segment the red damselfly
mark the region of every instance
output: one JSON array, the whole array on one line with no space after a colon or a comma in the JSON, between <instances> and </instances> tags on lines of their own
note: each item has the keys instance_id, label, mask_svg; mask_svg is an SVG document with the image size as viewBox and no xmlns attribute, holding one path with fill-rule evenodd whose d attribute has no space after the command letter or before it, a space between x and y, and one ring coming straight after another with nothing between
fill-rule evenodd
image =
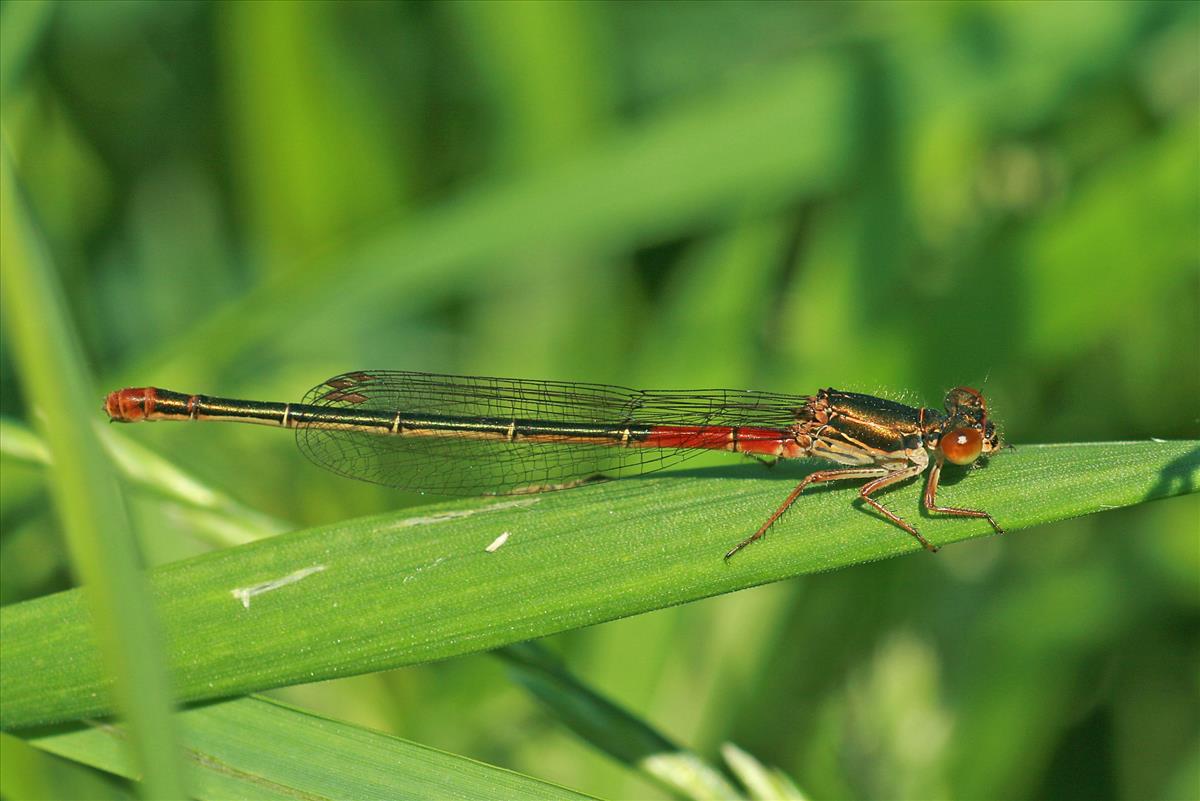
<instances>
[{"instance_id":1,"label":"red damselfly","mask_svg":"<svg viewBox=\"0 0 1200 801\"><path fill-rule=\"evenodd\" d=\"M766 459L816 457L842 466L807 475L757 531L727 552L726 559L763 535L808 486L821 482L866 478L858 496L933 552L936 548L919 531L871 496L878 491L929 471L923 506L933 512L988 520L998 533L1003 531L986 511L936 505L936 494L944 461L968 466L1001 446L981 392L962 386L946 394L944 411L914 407L865 394L823 388L811 397L735 390L646 391L594 384L366 370L337 375L312 389L300 403L247 401L181 393L152 387L128 388L108 394L104 408L112 421L173 420L221 420L294 428L300 450L316 464L345 476L404 489L450 495L523 492L572 486L594 477L639 474L661 469L704 450L722 450Z\"/></svg>"}]
</instances>

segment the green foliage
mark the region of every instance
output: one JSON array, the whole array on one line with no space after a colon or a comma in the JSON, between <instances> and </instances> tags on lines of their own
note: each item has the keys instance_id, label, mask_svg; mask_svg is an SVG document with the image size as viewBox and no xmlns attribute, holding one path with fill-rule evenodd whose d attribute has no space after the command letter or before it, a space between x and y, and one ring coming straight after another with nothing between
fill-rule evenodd
<instances>
[{"instance_id":1,"label":"green foliage","mask_svg":"<svg viewBox=\"0 0 1200 801\"><path fill-rule=\"evenodd\" d=\"M1200 15L1195 4L375 3L8 3L0 7L0 120L13 165L5 168L0 545L4 638L4 721L59 718L112 707L83 697L100 675L93 644L107 643L119 688L162 657L189 698L288 683L274 694L358 733L370 728L606 797L662 797L661 777L579 747L492 659L468 656L319 684L296 683L459 654L546 633L586 698L605 697L688 759L712 759L726 741L726 763L747 792L791 794L789 776L812 797L1186 797L1195 793L1200 714L1194 668L1200 636L1200 495L1143 505L1142 499L1194 492L1200 365ZM853 506L849 488L812 492L768 538L725 565L719 557L812 465L700 465L682 474L596 486L493 511L495 498L411 511L420 498L334 478L305 464L285 435L251 427L153 426L105 433L168 636L159 647L141 611L84 618L74 575L127 607L138 597L129 544L107 513L86 522L112 540L80 537L77 522L116 497L86 422L105 392L129 384L290 401L331 374L374 367L602 381L650 387L744 387L801 394L829 385L931 404L950 386L982 383L1006 437L1018 447L945 487L946 500L990 510L1013 534L989 538L987 524L920 516L915 486L887 493L887 503L939 542L973 540L941 551L814 573L914 549L908 536ZM24 771L5 797L98 779L32 756L4 736ZM129 720L134 736L166 712L151 683ZM239 603L230 593L320 564L327 568ZM46 666L42 691L13 651ZM464 517L395 529L398 523L448 511ZM13 197L28 200L34 250ZM494 554L482 549L505 529L511 538ZM809 577L729 592L805 572Z\"/></svg>"},{"instance_id":2,"label":"green foliage","mask_svg":"<svg viewBox=\"0 0 1200 801\"><path fill-rule=\"evenodd\" d=\"M15 361L28 386L41 386L45 394L42 405L47 450L56 465L49 483L72 555L72 562L88 593L88 626L103 654L105 687L115 684L119 710L132 721L132 742L147 795L182 799L184 792L174 756L175 737L170 713L172 701L158 647L158 632L145 593L136 548L116 481L90 423L86 399L89 390L76 339L42 242L20 194L6 142L0 139L0 256L3 268L5 322L12 341Z\"/></svg>"},{"instance_id":3,"label":"green foliage","mask_svg":"<svg viewBox=\"0 0 1200 801\"><path fill-rule=\"evenodd\" d=\"M343 798L366 799L433 798L582 799L587 796L471 760L294 709L266 699L249 697L191 708L177 715L190 796L202 799L246 799L250 801L305 798ZM138 776L124 749L125 733L115 726L93 724L70 727L34 736L30 742L51 753L125 777Z\"/></svg>"}]
</instances>

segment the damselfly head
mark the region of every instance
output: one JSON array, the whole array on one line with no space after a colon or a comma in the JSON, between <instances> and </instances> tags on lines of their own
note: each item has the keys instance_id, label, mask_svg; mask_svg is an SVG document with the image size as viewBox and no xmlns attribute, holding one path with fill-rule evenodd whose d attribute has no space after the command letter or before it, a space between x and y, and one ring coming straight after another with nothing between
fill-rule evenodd
<instances>
[{"instance_id":1,"label":"damselfly head","mask_svg":"<svg viewBox=\"0 0 1200 801\"><path fill-rule=\"evenodd\" d=\"M947 419L938 442L938 447L949 462L960 465L968 465L1001 448L1000 436L993 423L988 419L985 399L979 391L968 387L958 387L947 393L945 404Z\"/></svg>"}]
</instances>

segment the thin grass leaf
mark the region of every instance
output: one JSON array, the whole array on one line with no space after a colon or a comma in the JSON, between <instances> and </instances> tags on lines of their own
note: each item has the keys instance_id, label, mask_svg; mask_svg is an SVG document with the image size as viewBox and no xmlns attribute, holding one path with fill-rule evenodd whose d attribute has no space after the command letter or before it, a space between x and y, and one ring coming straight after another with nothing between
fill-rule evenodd
<instances>
[{"instance_id":1,"label":"thin grass leaf","mask_svg":"<svg viewBox=\"0 0 1200 801\"><path fill-rule=\"evenodd\" d=\"M514 678L545 705L556 718L590 744L680 797L700 801L723 799L738 799L742 797L718 770L709 765L696 754L672 742L644 721L586 686L564 669L550 653L535 643L525 643L498 650L497 654L507 663Z\"/></svg>"},{"instance_id":2,"label":"thin grass leaf","mask_svg":"<svg viewBox=\"0 0 1200 801\"><path fill-rule=\"evenodd\" d=\"M159 646L157 628L146 594L136 547L113 471L90 427L95 407L85 399L95 397L47 248L24 199L5 137L0 136L0 264L4 281L4 321L23 390L30 407L38 410L45 442L56 465L49 482L71 554L73 567L86 588L86 600L77 595L77 609L88 619L90 646L103 652L105 696L115 684L119 707L133 727L132 742L145 775L145 792L154 799L184 797L174 754L174 734L170 713L172 699ZM37 659L53 658L44 652Z\"/></svg>"},{"instance_id":3,"label":"thin grass leaf","mask_svg":"<svg viewBox=\"0 0 1200 801\"><path fill-rule=\"evenodd\" d=\"M807 494L763 541L726 563L721 554L757 525L814 464L785 462L770 470L750 464L603 483L566 492L520 497L460 500L415 511L364 518L281 536L164 566L149 573L153 599L167 627L167 646L175 689L185 700L203 699L420 663L493 648L781 579L921 550L910 535L854 506L854 489L830 489ZM966 475L950 475L939 499L946 504L985 508L1011 530L1197 490L1200 442L1184 441L1023 446ZM13 727L108 713L113 708L91 627L77 590L0 608L0 726ZM986 522L917 514L920 489L911 485L883 495L890 506L918 523L929 540L941 545L992 534ZM507 531L502 547L486 550Z\"/></svg>"},{"instance_id":4,"label":"thin grass leaf","mask_svg":"<svg viewBox=\"0 0 1200 801\"><path fill-rule=\"evenodd\" d=\"M18 421L6 417L0 419L0 454L9 459L46 466L51 465L51 454L44 441L33 431Z\"/></svg>"},{"instance_id":5,"label":"thin grass leaf","mask_svg":"<svg viewBox=\"0 0 1200 801\"><path fill-rule=\"evenodd\" d=\"M128 784L115 777L106 775L74 761L60 758L37 748L14 736L0 733L0 796L13 801L24 801L28 799L71 799L75 801L125 801L136 797Z\"/></svg>"},{"instance_id":6,"label":"thin grass leaf","mask_svg":"<svg viewBox=\"0 0 1200 801\"><path fill-rule=\"evenodd\" d=\"M806 797L789 777L780 771L766 767L750 754L731 743L725 743L721 750L726 761L755 801L805 801Z\"/></svg>"},{"instance_id":7,"label":"thin grass leaf","mask_svg":"<svg viewBox=\"0 0 1200 801\"><path fill-rule=\"evenodd\" d=\"M224 493L210 487L180 467L115 430L112 426L97 423L94 428L101 443L124 478L136 487L192 510L199 534L205 537L212 546L221 547L243 544L289 530L287 524L237 502ZM0 455L27 463L51 466L51 456L43 441L19 421L0 417Z\"/></svg>"},{"instance_id":8,"label":"thin grass leaf","mask_svg":"<svg viewBox=\"0 0 1200 801\"><path fill-rule=\"evenodd\" d=\"M262 801L296 799L384 799L580 799L590 797L518 773L327 718L264 698L249 697L185 710L178 714L187 778L192 796L199 799ZM135 780L138 774L128 760L124 730L108 724L89 723L31 737L30 742L43 750Z\"/></svg>"}]
</instances>

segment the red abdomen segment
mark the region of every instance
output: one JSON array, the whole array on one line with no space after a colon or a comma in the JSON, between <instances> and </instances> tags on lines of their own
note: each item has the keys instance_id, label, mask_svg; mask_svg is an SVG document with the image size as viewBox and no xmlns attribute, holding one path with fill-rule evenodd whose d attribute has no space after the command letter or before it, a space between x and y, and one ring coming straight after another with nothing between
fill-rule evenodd
<instances>
[{"instance_id":1,"label":"red abdomen segment","mask_svg":"<svg viewBox=\"0 0 1200 801\"><path fill-rule=\"evenodd\" d=\"M154 418L159 393L164 391L153 387L140 387L136 388L127 388L109 393L106 398L104 409L113 422L136 422ZM167 393L174 396L179 393Z\"/></svg>"},{"instance_id":2,"label":"red abdomen segment","mask_svg":"<svg viewBox=\"0 0 1200 801\"><path fill-rule=\"evenodd\" d=\"M806 454L789 430L722 426L653 426L645 436L636 438L630 445L641 447L670 449L677 448L693 448L717 450L791 458L797 458Z\"/></svg>"}]
</instances>

